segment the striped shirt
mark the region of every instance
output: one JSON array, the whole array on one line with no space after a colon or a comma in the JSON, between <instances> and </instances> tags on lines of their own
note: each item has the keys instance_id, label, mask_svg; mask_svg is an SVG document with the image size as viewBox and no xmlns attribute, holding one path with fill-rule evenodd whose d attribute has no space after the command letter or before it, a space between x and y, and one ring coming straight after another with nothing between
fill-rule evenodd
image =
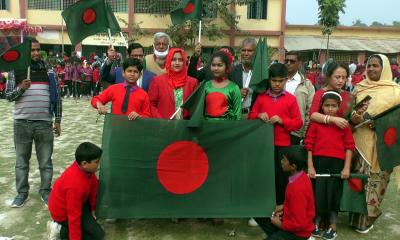
<instances>
[{"instance_id":1,"label":"striped shirt","mask_svg":"<svg viewBox=\"0 0 400 240\"><path fill-rule=\"evenodd\" d=\"M6 98L10 101L15 101L14 115L14 119L39 120L52 121L53 114L55 118L55 122L60 123L62 116L62 103L60 94L57 94L57 98L53 104L50 100L50 81L54 81L57 93L59 91L58 84L53 71L47 71L47 78L39 79L34 79L36 74L35 72L31 72L31 78L32 80L30 88L26 90L19 88L16 79L15 74L12 70L9 74L9 78L7 82L6 93Z\"/></svg>"}]
</instances>

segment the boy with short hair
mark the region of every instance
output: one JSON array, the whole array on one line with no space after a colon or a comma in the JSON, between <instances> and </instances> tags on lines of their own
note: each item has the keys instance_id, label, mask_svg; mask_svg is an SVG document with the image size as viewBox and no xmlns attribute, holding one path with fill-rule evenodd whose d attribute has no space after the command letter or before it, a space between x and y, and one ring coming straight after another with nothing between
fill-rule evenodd
<instances>
[{"instance_id":1,"label":"boy with short hair","mask_svg":"<svg viewBox=\"0 0 400 240\"><path fill-rule=\"evenodd\" d=\"M112 107L111 114L118 114L127 115L129 120L134 120L139 117L151 117L150 108L150 103L148 95L144 90L137 86L137 81L140 77L143 66L140 60L136 59L127 59L123 64L123 76L125 80L123 83L115 84L110 86L101 93L100 95L93 97L91 103L93 107L98 109L98 114L106 114L107 110L105 106L108 102L112 102Z\"/></svg>"},{"instance_id":2,"label":"boy with short hair","mask_svg":"<svg viewBox=\"0 0 400 240\"><path fill-rule=\"evenodd\" d=\"M314 228L313 220L315 216L315 211L313 191L311 182L307 174L303 171L307 165L307 152L302 145L295 145L285 149L281 163L283 171L290 173L289 184L287 185L285 198L283 206L278 206L271 218L255 218L256 221L263 230L268 236L267 240L305 240L309 238Z\"/></svg>"},{"instance_id":3,"label":"boy with short hair","mask_svg":"<svg viewBox=\"0 0 400 240\"><path fill-rule=\"evenodd\" d=\"M102 228L96 221L95 213L96 207L96 201L98 186L98 180L95 174L97 170L102 153L102 149L90 142L84 142L77 147L75 154L75 161L62 174L55 182L51 193L49 199L48 207L52 218L55 222L48 222L48 229L49 239L57 239L57 235L62 239L79 240L77 239L98 240L103 239L105 234ZM60 223L61 229L56 226ZM56 231L60 229L60 234Z\"/></svg>"},{"instance_id":4,"label":"boy with short hair","mask_svg":"<svg viewBox=\"0 0 400 240\"><path fill-rule=\"evenodd\" d=\"M253 106L248 118L251 119L255 119L259 118L263 121L274 125L275 164L275 175L276 197L276 201L278 205L282 204L284 199L288 175L284 174L280 166L280 161L282 158L282 151L291 145L290 138L290 132L296 131L301 128L303 123L297 101L295 96L284 90L288 76L288 70L286 66L280 63L275 63L270 66L269 71L269 89L264 93L259 94Z\"/></svg>"}]
</instances>

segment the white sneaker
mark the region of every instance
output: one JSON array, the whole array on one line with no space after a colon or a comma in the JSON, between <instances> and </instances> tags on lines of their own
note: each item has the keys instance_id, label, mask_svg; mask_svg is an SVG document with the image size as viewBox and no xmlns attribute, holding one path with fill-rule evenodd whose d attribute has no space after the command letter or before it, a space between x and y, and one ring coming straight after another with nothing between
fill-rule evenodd
<instances>
[{"instance_id":1,"label":"white sneaker","mask_svg":"<svg viewBox=\"0 0 400 240\"><path fill-rule=\"evenodd\" d=\"M58 240L60 239L60 235L61 225L56 222L49 220L47 223L47 234L48 240Z\"/></svg>"},{"instance_id":2,"label":"white sneaker","mask_svg":"<svg viewBox=\"0 0 400 240\"><path fill-rule=\"evenodd\" d=\"M258 225L258 223L253 219L255 218L250 218L248 222L248 226L253 227L257 227Z\"/></svg>"}]
</instances>

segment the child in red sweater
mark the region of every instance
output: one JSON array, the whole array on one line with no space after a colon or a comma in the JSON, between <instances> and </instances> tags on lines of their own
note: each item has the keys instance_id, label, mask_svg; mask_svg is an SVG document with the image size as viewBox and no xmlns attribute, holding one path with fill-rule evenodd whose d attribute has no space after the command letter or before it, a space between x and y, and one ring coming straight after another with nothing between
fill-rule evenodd
<instances>
[{"instance_id":1,"label":"child in red sweater","mask_svg":"<svg viewBox=\"0 0 400 240\"><path fill-rule=\"evenodd\" d=\"M290 132L295 131L301 128L303 123L297 101L295 96L284 90L287 79L288 73L286 65L280 63L271 64L269 71L270 80L270 88L264 93L259 94L252 109L248 117L250 119L255 119L259 118L263 121L274 125L275 164L276 203L279 205L283 203L285 195L285 189L287 184L288 174L284 173L280 166L280 162L284 149L290 146Z\"/></svg>"},{"instance_id":2,"label":"child in red sweater","mask_svg":"<svg viewBox=\"0 0 400 240\"><path fill-rule=\"evenodd\" d=\"M315 215L315 211L313 191L311 182L309 178L303 170L306 166L307 153L303 146L295 145L285 149L281 163L283 171L290 173L289 182L286 189L284 202L283 206L277 206L276 209L271 218L255 218L258 224L268 236L267 240L305 240L309 238L314 228L313 220Z\"/></svg>"},{"instance_id":3,"label":"child in red sweater","mask_svg":"<svg viewBox=\"0 0 400 240\"><path fill-rule=\"evenodd\" d=\"M61 237L61 239L80 240L80 239L95 240L103 239L105 234L102 228L96 221L95 211L96 209L96 201L98 186L98 180L95 174L97 170L102 153L102 149L92 143L84 142L77 147L75 154L75 161L62 174L55 182L49 198L48 206L51 216L54 222L48 222L48 239L59 239L56 237ZM57 224L61 225L60 233L57 233Z\"/></svg>"},{"instance_id":4,"label":"child in red sweater","mask_svg":"<svg viewBox=\"0 0 400 240\"><path fill-rule=\"evenodd\" d=\"M134 120L139 117L151 117L150 108L150 101L146 92L135 84L140 77L143 66L140 60L136 59L127 59L123 64L123 76L125 80L123 83L115 84L107 88L99 95L93 97L91 103L93 107L98 109L98 114L106 114L107 110L105 106L108 102L112 102L112 107L111 114L120 114L127 115L129 120Z\"/></svg>"},{"instance_id":5,"label":"child in red sweater","mask_svg":"<svg viewBox=\"0 0 400 240\"><path fill-rule=\"evenodd\" d=\"M325 124L315 122L311 122L305 141L305 144L308 151L308 170L310 178L316 178L316 173L321 174L334 174L341 173L341 179L330 177L320 177L316 179L315 186L316 209L315 228L313 232L313 236L318 237L322 237L325 239L334 239L337 235L336 223L340 206L340 201L342 193L342 179L349 179L352 153L355 148L355 142L350 128L341 129L335 125L328 124L331 117L336 116L342 99L339 93L334 91L326 91L322 97L320 112L325 114ZM323 218L329 219L329 228L324 234L319 228L319 224Z\"/></svg>"}]
</instances>

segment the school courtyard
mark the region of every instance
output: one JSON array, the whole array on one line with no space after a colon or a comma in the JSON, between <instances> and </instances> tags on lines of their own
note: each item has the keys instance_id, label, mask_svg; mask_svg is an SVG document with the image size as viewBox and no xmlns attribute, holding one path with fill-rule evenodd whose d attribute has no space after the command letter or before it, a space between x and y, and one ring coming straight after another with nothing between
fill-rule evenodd
<instances>
[{"instance_id":1,"label":"school courtyard","mask_svg":"<svg viewBox=\"0 0 400 240\"><path fill-rule=\"evenodd\" d=\"M35 153L32 155L29 179L31 190L29 200L23 208L10 208L10 204L15 196L15 185L14 174L15 154L13 142L13 119L12 114L13 104L0 99L0 240L6 239L23 240L39 240L46 239L46 223L50 218L48 211L37 193L40 182L40 178ZM169 219L139 220L118 220L114 223L108 223L103 220L99 220L106 232L107 240L118 240L219 240L225 239L240 240L244 239L261 240L266 237L258 227L247 227L247 219L227 219L223 225L215 226L208 221L193 219L184 220L179 223L174 223ZM97 112L91 108L88 100L84 99L77 101L70 99L64 99L63 107L62 132L60 137L55 138L53 158L54 168L54 180L58 177L63 170L74 160L74 152L79 143L89 141L101 145L101 139L103 123L103 117L100 117L96 124ZM337 240L370 240L374 239L385 240L393 240L400 239L400 192L392 181L389 187L383 206L384 214L377 222L374 229L367 235L362 235L355 232L347 226L347 217L344 213L340 215Z\"/></svg>"}]
</instances>

